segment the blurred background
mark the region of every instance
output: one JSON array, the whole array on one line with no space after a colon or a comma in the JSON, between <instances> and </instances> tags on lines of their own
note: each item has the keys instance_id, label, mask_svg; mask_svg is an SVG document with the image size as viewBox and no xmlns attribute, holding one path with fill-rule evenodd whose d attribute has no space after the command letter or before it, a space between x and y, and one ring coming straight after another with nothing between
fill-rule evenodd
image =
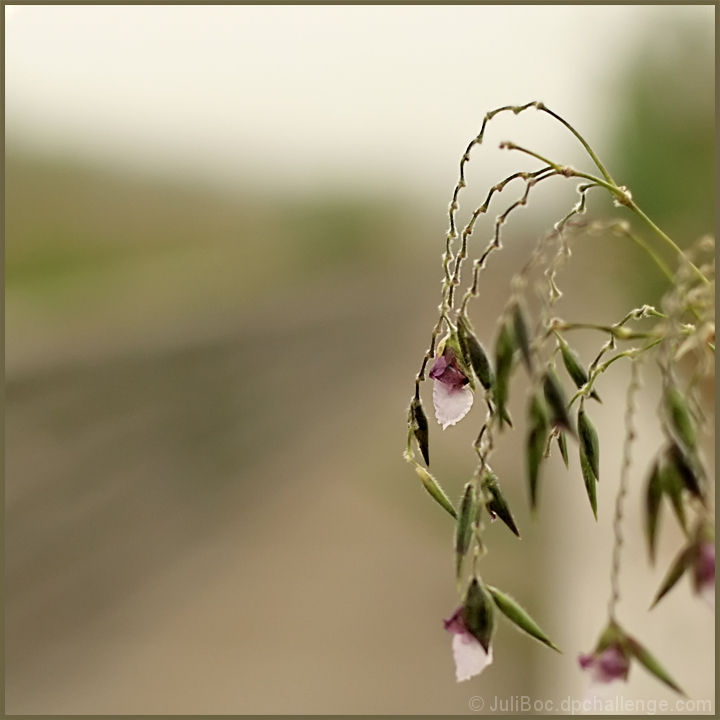
<instances>
[{"instance_id":1,"label":"blurred background","mask_svg":"<svg viewBox=\"0 0 720 720\"><path fill-rule=\"evenodd\" d=\"M558 656L500 622L492 667L465 685L455 684L449 637L441 623L456 608L450 523L403 461L407 402L436 317L447 209L462 152L493 107L541 100L576 126L643 207L684 247L714 228L714 6L6 6L6 713L11 714L472 714L468 700L520 696L557 703L582 697L586 685L575 656L592 648L604 623L627 369L619 367L598 385L605 404L592 408L603 446L598 523L593 522L575 457L569 472L553 457L545 474L539 522L528 518L521 455L524 380L519 373L510 408L520 427L503 438L494 463L521 531L522 542L498 525L488 528L483 578L516 597L565 652ZM649 366L628 506L620 620L651 648L693 699L714 700L714 618L684 581L650 614L645 610L683 539L673 519L665 522L657 565L649 568L640 527L639 495L650 459L660 442ZM639 302L658 302L665 285L639 252L619 237L603 236L576 240L557 313L567 318L614 322ZM464 219L506 173L537 167L496 147L510 138L562 163L590 169L576 141L544 114L497 117L472 159L460 217ZM504 251L493 256L470 314L483 341L492 345L496 318L508 299L509 284L536 238L573 207L575 182L542 186L507 226ZM432 470L455 500L474 469L472 442L484 415L478 402L466 421L444 433L431 417ZM623 697L675 701L672 694L636 666ZM714 459L714 388L708 388L707 459ZM473 234L474 252L491 238L494 209ZM591 198L590 214L624 216L600 195ZM578 335L577 349L587 364L601 341ZM510 185L496 211L518 196Z\"/></svg>"}]
</instances>

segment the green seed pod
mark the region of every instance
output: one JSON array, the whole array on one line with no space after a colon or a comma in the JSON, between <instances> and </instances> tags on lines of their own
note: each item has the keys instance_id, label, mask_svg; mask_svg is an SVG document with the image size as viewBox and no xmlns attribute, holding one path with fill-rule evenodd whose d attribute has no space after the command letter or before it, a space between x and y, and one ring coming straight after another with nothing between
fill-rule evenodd
<instances>
[{"instance_id":1,"label":"green seed pod","mask_svg":"<svg viewBox=\"0 0 720 720\"><path fill-rule=\"evenodd\" d=\"M512 622L519 628L539 641L558 652L561 652L557 646L553 643L526 611L511 597L494 587L488 586L488 590L499 610Z\"/></svg>"},{"instance_id":2,"label":"green seed pod","mask_svg":"<svg viewBox=\"0 0 720 720\"><path fill-rule=\"evenodd\" d=\"M645 521L646 535L650 559L654 564L655 555L657 532L659 525L661 506L662 508L662 497L664 488L663 478L660 461L656 460L652 467L647 485L645 496Z\"/></svg>"},{"instance_id":3,"label":"green seed pod","mask_svg":"<svg viewBox=\"0 0 720 720\"><path fill-rule=\"evenodd\" d=\"M569 469L569 460L566 436L564 432L560 431L557 436L557 441L562 458L567 468Z\"/></svg>"},{"instance_id":4,"label":"green seed pod","mask_svg":"<svg viewBox=\"0 0 720 720\"><path fill-rule=\"evenodd\" d=\"M483 347L473 332L468 320L465 317L459 316L457 323L458 336L461 348L465 357L466 363L472 367L478 379L486 390L490 390L494 384L494 375L492 367L485 351Z\"/></svg>"},{"instance_id":5,"label":"green seed pod","mask_svg":"<svg viewBox=\"0 0 720 720\"><path fill-rule=\"evenodd\" d=\"M682 480L685 488L692 494L702 500L704 500L704 495L700 486L700 481L693 462L677 442L672 442L668 454L669 465L676 470Z\"/></svg>"},{"instance_id":6,"label":"green seed pod","mask_svg":"<svg viewBox=\"0 0 720 720\"><path fill-rule=\"evenodd\" d=\"M678 693L685 696L684 692L668 673L660 664L638 641L631 637L626 635L624 645L636 660L641 664L652 674L662 682Z\"/></svg>"},{"instance_id":7,"label":"green seed pod","mask_svg":"<svg viewBox=\"0 0 720 720\"><path fill-rule=\"evenodd\" d=\"M519 539L520 535L511 512L502 492L496 476L489 470L485 470L482 477L481 484L481 488L485 491L486 497L486 507L493 520L497 516Z\"/></svg>"},{"instance_id":8,"label":"green seed pod","mask_svg":"<svg viewBox=\"0 0 720 720\"><path fill-rule=\"evenodd\" d=\"M428 422L421 401L416 396L411 403L411 414L413 426L413 433L426 464L429 466L429 435Z\"/></svg>"},{"instance_id":9,"label":"green seed pod","mask_svg":"<svg viewBox=\"0 0 720 720\"><path fill-rule=\"evenodd\" d=\"M685 532L687 530L687 523L686 519L683 492L685 485L683 480L675 466L672 462L663 461L660 466L660 477L663 491L670 500L679 523Z\"/></svg>"},{"instance_id":10,"label":"green seed pod","mask_svg":"<svg viewBox=\"0 0 720 720\"><path fill-rule=\"evenodd\" d=\"M434 477L422 467L416 466L416 471L422 482L424 487L434 500L454 518L457 518L457 514L452 504Z\"/></svg>"},{"instance_id":11,"label":"green seed pod","mask_svg":"<svg viewBox=\"0 0 720 720\"><path fill-rule=\"evenodd\" d=\"M692 546L688 546L682 550L674 560L663 581L649 609L652 609L674 586L682 576L686 570L692 567L696 553L696 549Z\"/></svg>"},{"instance_id":12,"label":"green seed pod","mask_svg":"<svg viewBox=\"0 0 720 720\"><path fill-rule=\"evenodd\" d=\"M468 587L463 603L463 619L469 631L480 643L487 653L489 650L494 628L494 606L492 598L484 584L479 581L477 577L474 577Z\"/></svg>"},{"instance_id":13,"label":"green seed pod","mask_svg":"<svg viewBox=\"0 0 720 720\"><path fill-rule=\"evenodd\" d=\"M533 511L537 508L539 479L541 465L544 458L549 431L548 421L543 401L538 396L533 396L528 415L528 421L529 429L526 446L526 462L530 504Z\"/></svg>"},{"instance_id":14,"label":"green seed pod","mask_svg":"<svg viewBox=\"0 0 720 720\"><path fill-rule=\"evenodd\" d=\"M528 328L528 324L523 310L519 304L515 304L513 308L513 326L516 343L521 353L528 372L532 374L532 360L530 344L530 334Z\"/></svg>"},{"instance_id":15,"label":"green seed pod","mask_svg":"<svg viewBox=\"0 0 720 720\"><path fill-rule=\"evenodd\" d=\"M461 572L462 562L464 557L468 550L472 536L474 523L476 518L478 501L476 488L474 483L471 482L466 485L461 499L460 508L455 531L456 571L456 575L459 580Z\"/></svg>"},{"instance_id":16,"label":"green seed pod","mask_svg":"<svg viewBox=\"0 0 720 720\"><path fill-rule=\"evenodd\" d=\"M665 393L665 403L667 412L673 429L678 438L685 446L688 450L692 450L695 446L697 437L696 426L683 396L677 387L668 387Z\"/></svg>"},{"instance_id":17,"label":"green seed pod","mask_svg":"<svg viewBox=\"0 0 720 720\"><path fill-rule=\"evenodd\" d=\"M515 350L515 342L512 330L506 321L502 327L497 341L495 350L496 360L496 372L494 392L494 397L500 419L500 428L506 420L506 411L505 407L508 399L510 377L512 372L513 361Z\"/></svg>"},{"instance_id":18,"label":"green seed pod","mask_svg":"<svg viewBox=\"0 0 720 720\"><path fill-rule=\"evenodd\" d=\"M564 390L553 365L549 365L543 381L543 389L545 397L550 413L551 422L553 426L564 428L574 436L576 435L568 413L566 400Z\"/></svg>"},{"instance_id":19,"label":"green seed pod","mask_svg":"<svg viewBox=\"0 0 720 720\"><path fill-rule=\"evenodd\" d=\"M578 389L582 388L588 382L589 377L576 354L570 348L562 338L559 338L560 342L560 347L561 353L566 370ZM590 397L600 402L601 401L596 391L593 388Z\"/></svg>"},{"instance_id":20,"label":"green seed pod","mask_svg":"<svg viewBox=\"0 0 720 720\"><path fill-rule=\"evenodd\" d=\"M588 417L581 404L578 414L578 424L580 444L590 464L596 480L599 480L599 441L597 433L594 426Z\"/></svg>"}]
</instances>

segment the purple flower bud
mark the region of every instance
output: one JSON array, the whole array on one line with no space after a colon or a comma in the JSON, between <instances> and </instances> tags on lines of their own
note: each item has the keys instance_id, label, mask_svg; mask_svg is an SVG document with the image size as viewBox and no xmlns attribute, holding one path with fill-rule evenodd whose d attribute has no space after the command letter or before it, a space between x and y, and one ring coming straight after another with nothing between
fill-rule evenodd
<instances>
[{"instance_id":1,"label":"purple flower bud","mask_svg":"<svg viewBox=\"0 0 720 720\"><path fill-rule=\"evenodd\" d=\"M706 541L700 544L694 568L694 573L695 585L697 593L714 609L715 605L715 548L714 543Z\"/></svg>"}]
</instances>

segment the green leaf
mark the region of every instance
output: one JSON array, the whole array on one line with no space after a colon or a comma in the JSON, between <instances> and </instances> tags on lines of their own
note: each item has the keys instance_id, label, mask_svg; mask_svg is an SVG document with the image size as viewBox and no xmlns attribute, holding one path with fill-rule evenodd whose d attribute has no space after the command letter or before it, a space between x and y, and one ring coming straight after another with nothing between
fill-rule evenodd
<instances>
[{"instance_id":1,"label":"green leaf","mask_svg":"<svg viewBox=\"0 0 720 720\"><path fill-rule=\"evenodd\" d=\"M677 442L672 442L668 454L669 465L676 470L680 477L685 488L692 494L698 498L704 501L704 495L700 486L699 476L693 462L684 450L680 446Z\"/></svg>"},{"instance_id":2,"label":"green leaf","mask_svg":"<svg viewBox=\"0 0 720 720\"><path fill-rule=\"evenodd\" d=\"M530 339L526 317L520 305L516 303L513 308L513 327L516 343L520 351L528 372L532 374L532 360L530 344Z\"/></svg>"},{"instance_id":3,"label":"green leaf","mask_svg":"<svg viewBox=\"0 0 720 720\"><path fill-rule=\"evenodd\" d=\"M429 434L427 418L419 398L415 397L412 402L411 406L411 410L413 425L413 433L426 464L429 466Z\"/></svg>"},{"instance_id":4,"label":"green leaf","mask_svg":"<svg viewBox=\"0 0 720 720\"><path fill-rule=\"evenodd\" d=\"M656 540L660 517L660 513L662 505L663 485L663 479L659 460L656 460L652 467L645 494L645 525L649 554L651 561L654 562L655 558Z\"/></svg>"},{"instance_id":5,"label":"green leaf","mask_svg":"<svg viewBox=\"0 0 720 720\"><path fill-rule=\"evenodd\" d=\"M583 449L593 471L596 480L599 480L599 439L595 427L585 412L582 403L578 413L578 425L580 445Z\"/></svg>"},{"instance_id":6,"label":"green leaf","mask_svg":"<svg viewBox=\"0 0 720 720\"><path fill-rule=\"evenodd\" d=\"M582 446L580 448L580 461L582 473L587 493L595 519L597 520L596 478L589 460L588 459Z\"/></svg>"},{"instance_id":7,"label":"green leaf","mask_svg":"<svg viewBox=\"0 0 720 720\"><path fill-rule=\"evenodd\" d=\"M485 389L489 390L493 387L495 380L492 367L485 351L483 347L473 332L469 322L463 315L458 318L458 336L466 361L473 369L478 379Z\"/></svg>"},{"instance_id":8,"label":"green leaf","mask_svg":"<svg viewBox=\"0 0 720 720\"><path fill-rule=\"evenodd\" d=\"M651 610L667 592L668 593L680 579L686 570L692 566L695 558L696 552L694 547L688 546L682 550L674 560L663 581L650 607Z\"/></svg>"},{"instance_id":9,"label":"green leaf","mask_svg":"<svg viewBox=\"0 0 720 720\"><path fill-rule=\"evenodd\" d=\"M457 514L454 507L434 477L426 470L420 466L416 466L416 471L422 482L424 487L434 500L453 517L457 519Z\"/></svg>"},{"instance_id":10,"label":"green leaf","mask_svg":"<svg viewBox=\"0 0 720 720\"><path fill-rule=\"evenodd\" d=\"M455 538L456 564L456 576L459 580L461 572L463 559L470 545L473 529L473 525L475 521L478 501L476 488L473 482L466 483L460 504L460 509L456 525Z\"/></svg>"},{"instance_id":11,"label":"green leaf","mask_svg":"<svg viewBox=\"0 0 720 720\"><path fill-rule=\"evenodd\" d=\"M665 397L665 402L667 411L673 428L678 438L685 446L688 450L692 450L695 446L697 437L696 426L683 396L677 387L670 387L666 390Z\"/></svg>"},{"instance_id":12,"label":"green leaf","mask_svg":"<svg viewBox=\"0 0 720 720\"><path fill-rule=\"evenodd\" d=\"M486 470L483 475L481 483L481 487L489 497L486 503L486 507L492 518L497 516L519 539L520 535L511 512L502 492L498 481L496 477L490 470Z\"/></svg>"},{"instance_id":13,"label":"green leaf","mask_svg":"<svg viewBox=\"0 0 720 720\"><path fill-rule=\"evenodd\" d=\"M488 586L488 589L495 603L500 610L508 619L525 632L544 644L558 652L561 652L557 646L553 643L524 609L511 597L494 587Z\"/></svg>"},{"instance_id":14,"label":"green leaf","mask_svg":"<svg viewBox=\"0 0 720 720\"><path fill-rule=\"evenodd\" d=\"M559 337L561 354L566 370L578 389L587 384L589 377L578 357L574 352L561 337ZM601 403L601 399L593 388L590 397Z\"/></svg>"},{"instance_id":15,"label":"green leaf","mask_svg":"<svg viewBox=\"0 0 720 720\"><path fill-rule=\"evenodd\" d=\"M567 408L567 403L562 385L558 377L554 366L550 365L547 369L543 382L543 389L545 397L550 413L551 422L553 426L564 428L574 436L576 435L569 416Z\"/></svg>"},{"instance_id":16,"label":"green leaf","mask_svg":"<svg viewBox=\"0 0 720 720\"><path fill-rule=\"evenodd\" d=\"M479 581L477 577L474 577L468 587L463 603L463 618L469 631L480 643L488 653L494 629L494 609L492 599L485 585Z\"/></svg>"},{"instance_id":17,"label":"green leaf","mask_svg":"<svg viewBox=\"0 0 720 720\"><path fill-rule=\"evenodd\" d=\"M496 371L494 391L493 395L499 415L501 429L505 420L506 406L509 395L509 383L512 371L515 348L515 341L509 323L504 322L496 343L495 351L496 359Z\"/></svg>"},{"instance_id":18,"label":"green leaf","mask_svg":"<svg viewBox=\"0 0 720 720\"><path fill-rule=\"evenodd\" d=\"M626 645L632 655L636 659L652 674L662 682L678 693L685 696L684 692L668 673L660 664L637 640L626 635L625 637Z\"/></svg>"},{"instance_id":19,"label":"green leaf","mask_svg":"<svg viewBox=\"0 0 720 720\"><path fill-rule=\"evenodd\" d=\"M566 436L564 432L560 431L557 436L557 441L562 458L567 468L569 469L569 460Z\"/></svg>"},{"instance_id":20,"label":"green leaf","mask_svg":"<svg viewBox=\"0 0 720 720\"><path fill-rule=\"evenodd\" d=\"M538 396L533 396L529 410L529 431L526 444L526 466L531 509L536 511L538 500L538 491L540 470L545 454L545 450L549 433L548 423L544 404Z\"/></svg>"},{"instance_id":21,"label":"green leaf","mask_svg":"<svg viewBox=\"0 0 720 720\"><path fill-rule=\"evenodd\" d=\"M687 525L683 493L685 486L684 482L674 464L669 462L662 462L660 470L660 475L663 490L670 500L679 523L686 534L687 532Z\"/></svg>"}]
</instances>

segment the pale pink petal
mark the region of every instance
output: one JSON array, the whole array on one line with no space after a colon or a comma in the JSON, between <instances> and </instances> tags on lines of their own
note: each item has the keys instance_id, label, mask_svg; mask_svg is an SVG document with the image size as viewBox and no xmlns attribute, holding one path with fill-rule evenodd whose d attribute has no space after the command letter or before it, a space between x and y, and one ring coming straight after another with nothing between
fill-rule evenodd
<instances>
[{"instance_id":1,"label":"pale pink petal","mask_svg":"<svg viewBox=\"0 0 720 720\"><path fill-rule=\"evenodd\" d=\"M606 701L613 699L624 691L620 686L624 681L618 678L609 682L596 678L592 678L586 689L583 699L583 704L582 708L583 712L589 714L602 712L605 708Z\"/></svg>"},{"instance_id":2,"label":"pale pink petal","mask_svg":"<svg viewBox=\"0 0 720 720\"><path fill-rule=\"evenodd\" d=\"M434 380L433 399L437 421L442 425L443 429L455 424L467 414L472 406L474 397L471 389L467 386L458 388L439 381Z\"/></svg>"},{"instance_id":3,"label":"pale pink petal","mask_svg":"<svg viewBox=\"0 0 720 720\"><path fill-rule=\"evenodd\" d=\"M700 586L699 590L699 594L708 604L714 611L715 607L715 585L714 581L710 583L705 583Z\"/></svg>"},{"instance_id":4,"label":"pale pink petal","mask_svg":"<svg viewBox=\"0 0 720 720\"><path fill-rule=\"evenodd\" d=\"M454 659L456 667L456 678L458 682L465 681L476 675L480 674L486 667L492 663L492 646L487 653L478 640L468 633L453 635L452 647Z\"/></svg>"}]
</instances>

